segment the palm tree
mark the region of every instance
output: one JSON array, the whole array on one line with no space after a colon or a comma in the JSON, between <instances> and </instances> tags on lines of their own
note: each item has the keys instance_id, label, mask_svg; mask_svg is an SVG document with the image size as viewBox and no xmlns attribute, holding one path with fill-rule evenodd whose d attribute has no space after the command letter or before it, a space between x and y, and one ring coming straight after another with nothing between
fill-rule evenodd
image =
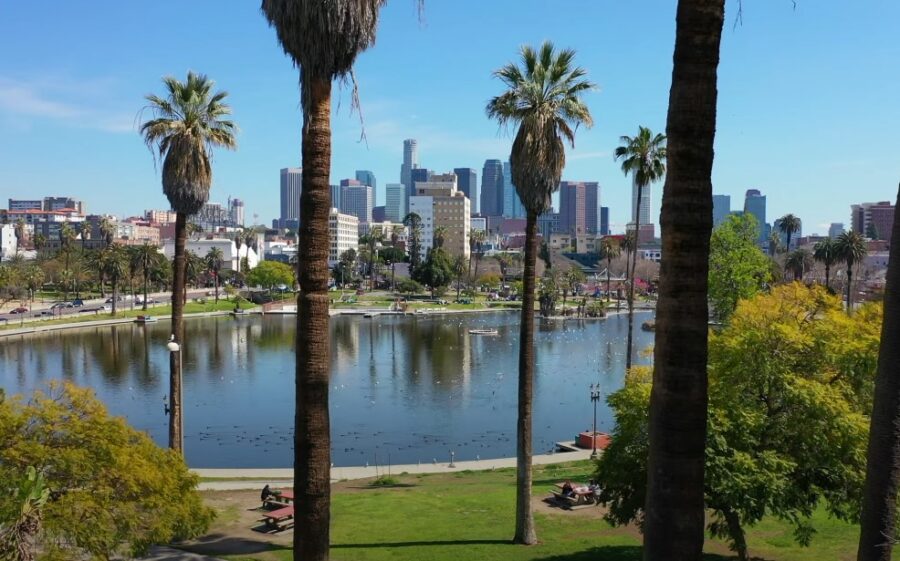
<instances>
[{"instance_id":1,"label":"palm tree","mask_svg":"<svg viewBox=\"0 0 900 561\"><path fill-rule=\"evenodd\" d=\"M33 244L35 249L37 253L37 257L40 258L43 250L46 246L47 240L45 235L41 233L34 234Z\"/></svg>"},{"instance_id":2,"label":"palm tree","mask_svg":"<svg viewBox=\"0 0 900 561\"><path fill-rule=\"evenodd\" d=\"M299 282L296 353L296 397L294 459L294 490L297 495L296 524L294 534L294 557L306 561L319 561L328 559L330 538L330 445L328 401L329 366L328 261L329 247L328 218L331 205L329 179L331 160L331 92L333 80L351 75L356 56L374 43L379 11L385 0L332 0L328 2L311 2L303 0L262 0L262 10L269 24L274 28L285 52L299 69L303 125L301 137L303 170L298 237L298 277Z\"/></svg>"},{"instance_id":3,"label":"palm tree","mask_svg":"<svg viewBox=\"0 0 900 561\"><path fill-rule=\"evenodd\" d=\"M837 250L835 241L830 238L826 238L814 244L813 256L815 260L821 262L825 267L825 280L826 288L830 289L830 274L831 266L838 261Z\"/></svg>"},{"instance_id":4,"label":"palm tree","mask_svg":"<svg viewBox=\"0 0 900 561\"><path fill-rule=\"evenodd\" d=\"M105 246L109 246L112 242L115 236L117 230L115 224L107 217L103 217L100 222L100 230L104 240Z\"/></svg>"},{"instance_id":5,"label":"palm tree","mask_svg":"<svg viewBox=\"0 0 900 561\"><path fill-rule=\"evenodd\" d=\"M101 250L99 256L99 265L104 275L110 282L112 297L112 306L111 313L113 317L117 314L118 294L119 281L126 276L128 268L128 256L123 246L114 243Z\"/></svg>"},{"instance_id":6,"label":"palm tree","mask_svg":"<svg viewBox=\"0 0 900 561\"><path fill-rule=\"evenodd\" d=\"M92 230L92 226L90 222L84 221L81 225L80 230L82 246L82 254L84 254L86 250L86 242L91 236Z\"/></svg>"},{"instance_id":7,"label":"palm tree","mask_svg":"<svg viewBox=\"0 0 900 561\"><path fill-rule=\"evenodd\" d=\"M626 260L626 274L628 278L628 326L626 358L626 369L631 369L633 349L633 327L635 282L634 273L636 267L637 249L640 239L640 209L643 189L665 176L666 146L666 135L658 133L654 135L649 128L640 126L638 134L633 137L625 136L619 137L622 144L615 149L615 160L622 160L621 169L626 176L630 174L637 189L637 198L632 219L637 243L631 255L631 265Z\"/></svg>"},{"instance_id":8,"label":"palm tree","mask_svg":"<svg viewBox=\"0 0 900 561\"><path fill-rule=\"evenodd\" d=\"M813 260L812 256L806 249L798 249L790 253L789 253L785 261L785 269L792 271L793 281L801 281L806 270L807 270L811 267Z\"/></svg>"},{"instance_id":9,"label":"palm tree","mask_svg":"<svg viewBox=\"0 0 900 561\"><path fill-rule=\"evenodd\" d=\"M59 231L60 250L65 256L64 267L65 277L69 279L71 278L70 271L70 262L71 244L76 239L76 235L75 231L68 222L64 222ZM68 280L63 284L64 299L68 300L69 284Z\"/></svg>"},{"instance_id":10,"label":"palm tree","mask_svg":"<svg viewBox=\"0 0 900 561\"><path fill-rule=\"evenodd\" d=\"M867 253L867 248L865 239L860 233L851 230L843 233L836 239L835 244L837 261L843 261L846 265L847 282L846 291L847 310L849 314L852 310L852 283L853 267L864 259Z\"/></svg>"},{"instance_id":11,"label":"palm tree","mask_svg":"<svg viewBox=\"0 0 900 561\"><path fill-rule=\"evenodd\" d=\"M794 215L789 213L777 220L778 224L778 229L784 234L786 239L785 246L786 250L790 251L791 236L800 230L801 226L801 222L799 218Z\"/></svg>"},{"instance_id":12,"label":"palm tree","mask_svg":"<svg viewBox=\"0 0 900 561\"><path fill-rule=\"evenodd\" d=\"M778 232L774 230L770 232L768 239L769 250L769 254L773 259L778 251L780 247L781 240Z\"/></svg>"},{"instance_id":13,"label":"palm tree","mask_svg":"<svg viewBox=\"0 0 900 561\"><path fill-rule=\"evenodd\" d=\"M615 239L610 236L605 236L601 241L600 248L603 256L606 258L607 262L606 281L607 303L610 303L610 272L612 260L621 254L621 246Z\"/></svg>"},{"instance_id":14,"label":"palm tree","mask_svg":"<svg viewBox=\"0 0 900 561\"><path fill-rule=\"evenodd\" d=\"M403 220L403 224L408 228L407 249L409 254L410 270L415 269L421 261L421 237L422 233L421 218L417 213L408 213Z\"/></svg>"},{"instance_id":15,"label":"palm tree","mask_svg":"<svg viewBox=\"0 0 900 561\"><path fill-rule=\"evenodd\" d=\"M644 559L650 561L696 561L701 558L704 539L704 461L707 414L708 300L709 244L712 227L712 171L716 122L717 72L725 0L678 0L675 43L666 132L668 140L668 167L661 206L662 250L649 416L648 482L644 513Z\"/></svg>"},{"instance_id":16,"label":"palm tree","mask_svg":"<svg viewBox=\"0 0 900 561\"><path fill-rule=\"evenodd\" d=\"M132 255L135 264L137 268L141 272L143 281L143 299L142 308L145 312L148 308L148 289L151 276L151 272L159 259L160 255L158 248L147 243L140 246L136 246Z\"/></svg>"},{"instance_id":17,"label":"palm tree","mask_svg":"<svg viewBox=\"0 0 900 561\"><path fill-rule=\"evenodd\" d=\"M188 252L186 261L185 274L186 285L190 286L199 287L201 282L201 278L208 270L206 260L191 252ZM186 301L187 291L185 291L185 303Z\"/></svg>"},{"instance_id":18,"label":"palm tree","mask_svg":"<svg viewBox=\"0 0 900 561\"><path fill-rule=\"evenodd\" d=\"M487 106L487 115L504 126L509 124L518 125L510 156L513 183L527 213L524 272L523 279L524 289L520 330L517 441L517 494L515 543L534 544L537 540L531 508L532 400L535 359L533 342L534 334L535 274L537 251L537 217L549 208L551 195L558 187L565 161L565 139L574 146L574 129L581 125L591 127L592 116L580 97L594 86L585 79L586 71L574 65L575 51L568 49L556 51L552 43L546 42L537 50L527 45L522 47L520 64L510 63L493 73L508 89L502 94L490 100Z\"/></svg>"},{"instance_id":19,"label":"palm tree","mask_svg":"<svg viewBox=\"0 0 900 561\"><path fill-rule=\"evenodd\" d=\"M212 247L210 249L205 257L207 268L214 275L215 291L215 302L218 303L219 299L219 277L224 261L224 255L222 249L217 247Z\"/></svg>"},{"instance_id":20,"label":"palm tree","mask_svg":"<svg viewBox=\"0 0 900 561\"><path fill-rule=\"evenodd\" d=\"M477 276L478 265L480 261L482 250L482 246L486 239L486 231L479 229L471 229L469 238L470 242L470 254L468 266L468 271L467 275L469 279L469 283L470 289L474 280ZM474 275L472 269L472 264L474 258L475 264Z\"/></svg>"},{"instance_id":21,"label":"palm tree","mask_svg":"<svg viewBox=\"0 0 900 561\"><path fill-rule=\"evenodd\" d=\"M900 246L895 243L891 245L885 287L881 338L874 392L874 398L868 447L867 470L863 495L861 518L861 531L857 560L862 561L889 561L892 557L892 547L897 542L896 525L897 494L900 487L900 435L896 429L900 424L900 346L900 251ZM900 240L900 219L893 222L892 240ZM898 190L898 205L900 205L900 190Z\"/></svg>"},{"instance_id":22,"label":"palm tree","mask_svg":"<svg viewBox=\"0 0 900 561\"><path fill-rule=\"evenodd\" d=\"M20 218L16 220L14 227L14 235L16 239L16 254L20 253L25 237L25 223L24 219Z\"/></svg>"},{"instance_id":23,"label":"palm tree","mask_svg":"<svg viewBox=\"0 0 900 561\"><path fill-rule=\"evenodd\" d=\"M155 117L143 123L140 130L148 146L163 160L162 181L163 191L176 214L174 268L172 299L172 335L176 344L184 347L183 305L185 300L187 217L196 214L208 200L212 177L210 154L213 147L236 148L236 127L227 117L231 112L230 107L224 103L227 93L223 91L213 93L214 82L203 75L189 72L184 83L173 77L163 78L166 92L164 97L151 94L145 97ZM181 454L183 442L182 412L181 363L176 353L170 353L170 393L169 446Z\"/></svg>"},{"instance_id":24,"label":"palm tree","mask_svg":"<svg viewBox=\"0 0 900 561\"><path fill-rule=\"evenodd\" d=\"M436 226L433 231L433 247L438 248L442 248L444 244L448 230L446 226Z\"/></svg>"}]
</instances>

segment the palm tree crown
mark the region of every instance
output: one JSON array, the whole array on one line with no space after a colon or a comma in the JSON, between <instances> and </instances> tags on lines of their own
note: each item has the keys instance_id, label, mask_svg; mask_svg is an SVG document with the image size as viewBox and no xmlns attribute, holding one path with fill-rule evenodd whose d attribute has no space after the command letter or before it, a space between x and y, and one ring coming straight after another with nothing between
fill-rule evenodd
<instances>
[{"instance_id":1,"label":"palm tree crown","mask_svg":"<svg viewBox=\"0 0 900 561\"><path fill-rule=\"evenodd\" d=\"M224 101L228 94L224 91L213 92L214 82L204 75L189 72L184 82L172 77L162 78L168 95L162 97L152 94L146 96L148 107L157 117L142 124L140 131L149 147L157 151L159 158L163 159L163 184L164 192L175 211L191 215L196 214L208 200L212 177L210 153L212 147L222 147L232 149L236 147L236 127L232 121L224 118L231 113L231 109Z\"/></svg>"},{"instance_id":2,"label":"palm tree crown","mask_svg":"<svg viewBox=\"0 0 900 561\"><path fill-rule=\"evenodd\" d=\"M789 213L778 219L778 229L785 234L786 240L785 246L787 250L790 250L790 243L792 235L800 231L801 227L801 220L796 216Z\"/></svg>"},{"instance_id":3,"label":"palm tree crown","mask_svg":"<svg viewBox=\"0 0 900 561\"><path fill-rule=\"evenodd\" d=\"M830 274L831 266L838 262L837 247L836 242L830 238L826 238L814 244L813 252L813 256L816 261L820 262L825 266L826 274L826 287L830 287Z\"/></svg>"},{"instance_id":4,"label":"palm tree crown","mask_svg":"<svg viewBox=\"0 0 900 561\"><path fill-rule=\"evenodd\" d=\"M583 68L574 65L575 50L567 49L557 52L551 42L544 42L538 50L526 45L520 51L520 64L511 63L493 72L508 88L506 92L490 100L487 106L487 115L502 125L515 124L520 125L511 150L512 181L525 208L539 215L549 207L551 195L558 187L565 161L564 138L574 147L574 133L579 125L592 126L593 121L588 108L580 98L584 93L594 88L593 84L585 79L586 73Z\"/></svg>"},{"instance_id":5,"label":"palm tree crown","mask_svg":"<svg viewBox=\"0 0 900 561\"><path fill-rule=\"evenodd\" d=\"M646 186L661 179L665 173L666 147L666 135L659 133L655 134L647 127L639 126L639 132L635 137L621 136L620 140L623 144L617 147L614 154L616 160L622 160L621 169L627 175L632 175L636 184L642 187Z\"/></svg>"}]
</instances>

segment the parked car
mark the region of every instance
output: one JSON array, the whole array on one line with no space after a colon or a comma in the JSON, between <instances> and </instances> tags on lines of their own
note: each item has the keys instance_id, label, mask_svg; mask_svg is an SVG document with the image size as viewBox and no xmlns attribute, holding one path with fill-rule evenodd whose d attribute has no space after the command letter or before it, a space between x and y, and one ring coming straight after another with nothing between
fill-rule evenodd
<instances>
[{"instance_id":1,"label":"parked car","mask_svg":"<svg viewBox=\"0 0 900 561\"><path fill-rule=\"evenodd\" d=\"M106 299L105 303L109 304L113 303L113 299L114 298L110 297ZM122 296L118 296L117 299L118 302L120 302L124 301L124 298Z\"/></svg>"},{"instance_id":2,"label":"parked car","mask_svg":"<svg viewBox=\"0 0 900 561\"><path fill-rule=\"evenodd\" d=\"M80 307L84 306L84 303L82 299L76 299L72 301L72 305L75 307Z\"/></svg>"},{"instance_id":3,"label":"parked car","mask_svg":"<svg viewBox=\"0 0 900 561\"><path fill-rule=\"evenodd\" d=\"M18 307L10 311L11 314L21 314L29 312L28 308L24 307Z\"/></svg>"}]
</instances>

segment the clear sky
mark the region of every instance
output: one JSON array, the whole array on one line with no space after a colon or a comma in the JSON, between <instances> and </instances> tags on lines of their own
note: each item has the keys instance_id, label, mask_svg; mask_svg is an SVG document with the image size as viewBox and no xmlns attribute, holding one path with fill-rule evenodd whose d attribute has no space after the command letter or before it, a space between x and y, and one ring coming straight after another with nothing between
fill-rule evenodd
<instances>
[{"instance_id":1,"label":"clear sky","mask_svg":"<svg viewBox=\"0 0 900 561\"><path fill-rule=\"evenodd\" d=\"M32 0L0 4L0 200L55 194L84 198L90 211L129 215L167 206L150 153L138 137L136 124L145 93L161 92L160 78L169 73L183 78L189 69L209 74L229 95L240 130L238 151L215 153L212 200L224 203L229 195L246 200L248 218L267 223L278 214L278 168L300 165L298 76L259 12L259 1L164 0L71 2ZM675 0L426 0L421 20L414 0L391 0L383 11L376 45L358 58L357 71L367 143L360 143L360 117L350 112L349 87L336 89L332 184L362 168L375 171L382 203L385 184L399 181L403 138L418 138L420 165L441 172L464 166L481 170L485 158L507 158L511 137L485 118L485 102L502 89L490 72L516 56L519 45L549 40L578 50L578 60L600 88L586 97L596 122L594 129L578 131L575 150L570 151L563 179L599 181L614 224L624 224L630 211L630 184L611 157L620 135L635 133L639 124L664 131L674 37ZM742 25L734 26L738 1L728 0L719 78L719 113L713 191L731 195L733 208L742 207L744 190L756 187L768 196L768 219L792 212L803 218L805 232L825 232L830 221L848 222L850 203L894 199L900 174L900 43L897 39L900 4L894 0L873 0L861 4L835 0L747 0ZM653 189L654 213L658 212L661 187Z\"/></svg>"}]
</instances>

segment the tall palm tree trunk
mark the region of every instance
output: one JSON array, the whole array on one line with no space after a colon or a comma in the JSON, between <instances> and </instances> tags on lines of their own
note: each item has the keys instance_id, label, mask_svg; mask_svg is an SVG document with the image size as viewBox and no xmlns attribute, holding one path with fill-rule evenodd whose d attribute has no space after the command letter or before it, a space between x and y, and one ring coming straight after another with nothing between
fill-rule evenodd
<instances>
[{"instance_id":1,"label":"tall palm tree trunk","mask_svg":"<svg viewBox=\"0 0 900 561\"><path fill-rule=\"evenodd\" d=\"M850 314L852 313L852 282L853 266L854 264L852 259L848 259L847 264L847 284L846 291L847 313Z\"/></svg>"},{"instance_id":2,"label":"tall palm tree trunk","mask_svg":"<svg viewBox=\"0 0 900 561\"><path fill-rule=\"evenodd\" d=\"M330 203L329 175L331 162L330 98L331 83L329 78L304 77L302 95L308 96L308 113L305 117L302 141L302 162L303 170L298 247L298 275L299 285L296 342L296 401L294 447L294 488L297 495L297 522L294 532L294 558L306 561L325 561L329 558L330 490L330 426L328 405L329 361L328 269L327 262L329 247L328 218Z\"/></svg>"},{"instance_id":3,"label":"tall palm tree trunk","mask_svg":"<svg viewBox=\"0 0 900 561\"><path fill-rule=\"evenodd\" d=\"M181 355L185 348L183 319L186 272L186 256L185 249L187 234L187 217L185 213L179 211L176 215L174 262L173 266L172 305L172 334L176 343L180 346L181 350L170 353L170 400L169 423L169 447L179 453L183 455L182 410L182 364Z\"/></svg>"},{"instance_id":4,"label":"tall palm tree trunk","mask_svg":"<svg viewBox=\"0 0 900 561\"><path fill-rule=\"evenodd\" d=\"M142 310L146 311L148 308L148 301L147 303L148 295L149 271L145 268L143 271L143 297Z\"/></svg>"},{"instance_id":5,"label":"tall palm tree trunk","mask_svg":"<svg viewBox=\"0 0 900 561\"><path fill-rule=\"evenodd\" d=\"M214 275L215 297L215 301L217 305L219 301L219 273L218 269L214 271L213 270Z\"/></svg>"},{"instance_id":6,"label":"tall palm tree trunk","mask_svg":"<svg viewBox=\"0 0 900 561\"><path fill-rule=\"evenodd\" d=\"M900 246L893 244L890 250L883 309L883 322L877 373L875 382L874 401L868 447L867 470L861 517L861 531L857 561L891 561L892 547L896 537L896 515L898 488L900 488L900 293ZM900 220L894 220L892 236L900 240ZM900 204L900 191L898 191L898 204Z\"/></svg>"},{"instance_id":7,"label":"tall palm tree trunk","mask_svg":"<svg viewBox=\"0 0 900 561\"><path fill-rule=\"evenodd\" d=\"M662 250L652 393L650 401L648 477L644 531L644 561L699 561L704 543L704 459L707 413L708 291L709 242L712 228L712 193L711 176L716 119L717 70L725 0L678 0L676 38L667 122L668 152L668 171L664 188L661 217Z\"/></svg>"},{"instance_id":8,"label":"tall palm tree trunk","mask_svg":"<svg viewBox=\"0 0 900 561\"><path fill-rule=\"evenodd\" d=\"M826 288L830 290L830 264L826 263L825 268L825 280Z\"/></svg>"},{"instance_id":9,"label":"tall palm tree trunk","mask_svg":"<svg viewBox=\"0 0 900 561\"><path fill-rule=\"evenodd\" d=\"M537 539L531 505L532 469L532 403L535 357L533 341L534 335L535 273L537 250L537 214L529 210L527 214L522 306L519 345L518 411L517 430L517 478L515 543L531 545L537 543Z\"/></svg>"},{"instance_id":10,"label":"tall palm tree trunk","mask_svg":"<svg viewBox=\"0 0 900 561\"><path fill-rule=\"evenodd\" d=\"M630 370L632 365L633 345L634 303L634 297L635 273L638 247L639 243L640 210L643 186L641 183L637 183L637 203L635 207L635 211L634 222L635 226L634 237L634 246L631 252L631 264L629 267L629 259L626 259L626 275L629 281L627 300L628 308L628 323L626 361L626 370Z\"/></svg>"},{"instance_id":11,"label":"tall palm tree trunk","mask_svg":"<svg viewBox=\"0 0 900 561\"><path fill-rule=\"evenodd\" d=\"M611 300L611 296L610 292L611 282L610 273L611 261L608 257L607 262L607 266L606 293L606 299L608 305Z\"/></svg>"}]
</instances>

